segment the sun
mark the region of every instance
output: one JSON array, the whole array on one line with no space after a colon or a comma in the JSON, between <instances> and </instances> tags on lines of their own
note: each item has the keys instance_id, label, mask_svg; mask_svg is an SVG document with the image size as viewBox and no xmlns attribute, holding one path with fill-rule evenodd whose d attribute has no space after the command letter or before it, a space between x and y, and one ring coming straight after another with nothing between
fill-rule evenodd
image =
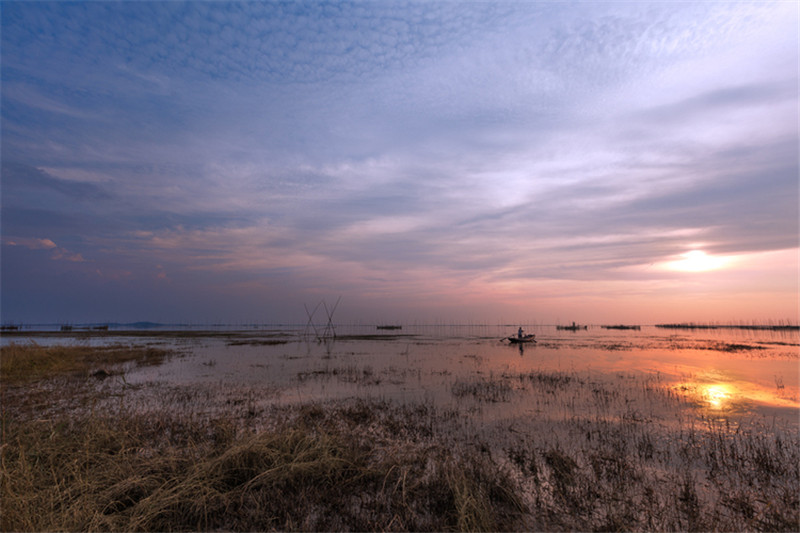
<instances>
[{"instance_id":1,"label":"sun","mask_svg":"<svg viewBox=\"0 0 800 533\"><path fill-rule=\"evenodd\" d=\"M672 262L668 264L669 268L673 270L688 272L700 272L716 270L724 267L728 261L727 258L715 256L712 256L701 250L692 250L681 255L681 259Z\"/></svg>"}]
</instances>

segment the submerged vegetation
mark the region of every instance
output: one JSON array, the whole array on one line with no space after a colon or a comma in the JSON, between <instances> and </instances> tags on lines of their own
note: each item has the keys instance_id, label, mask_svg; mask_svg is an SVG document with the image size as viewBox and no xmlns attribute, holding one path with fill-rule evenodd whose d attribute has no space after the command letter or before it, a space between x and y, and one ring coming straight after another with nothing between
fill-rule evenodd
<instances>
[{"instance_id":1,"label":"submerged vegetation","mask_svg":"<svg viewBox=\"0 0 800 533\"><path fill-rule=\"evenodd\" d=\"M279 404L268 391L215 391L207 386L174 386L162 397L150 385L129 385L122 374L124 364L158 364L168 353L145 347L50 347L14 345L2 348L2 453L0 457L1 528L5 531L71 530L132 531L380 530L495 531L517 530L680 531L729 530L796 531L800 522L800 439L796 428L764 427L756 420L732 421L702 410L701 404L652 378L618 375L608 382L572 371L476 372L472 378L453 377L449 393L456 403L446 408L425 400L403 404L373 398ZM386 375L371 366L335 365L295 376L298 382L330 379L377 389ZM489 416L511 403L528 406L525 417ZM111 379L99 380L91 375L98 368L108 369Z\"/></svg>"}]
</instances>

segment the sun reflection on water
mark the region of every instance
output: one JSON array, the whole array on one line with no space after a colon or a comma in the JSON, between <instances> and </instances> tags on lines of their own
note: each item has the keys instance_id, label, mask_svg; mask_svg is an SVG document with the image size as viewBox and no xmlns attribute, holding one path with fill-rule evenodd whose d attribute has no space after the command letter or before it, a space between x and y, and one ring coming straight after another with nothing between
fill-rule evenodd
<instances>
[{"instance_id":1,"label":"sun reflection on water","mask_svg":"<svg viewBox=\"0 0 800 533\"><path fill-rule=\"evenodd\" d=\"M742 408L748 403L742 396L742 391L731 383L717 382L705 383L693 381L681 383L674 388L694 399L698 405L708 410L716 412L719 414L730 414Z\"/></svg>"},{"instance_id":2,"label":"sun reflection on water","mask_svg":"<svg viewBox=\"0 0 800 533\"><path fill-rule=\"evenodd\" d=\"M730 407L731 402L734 391L730 385L726 384L715 384L711 385L703 385L700 387L702 397L708 406L716 410L724 410Z\"/></svg>"},{"instance_id":3,"label":"sun reflection on water","mask_svg":"<svg viewBox=\"0 0 800 533\"><path fill-rule=\"evenodd\" d=\"M695 405L708 412L720 416L726 416L754 412L757 408L792 409L797 410L800 406L800 400L796 388L789 391L782 389L774 389L758 384L745 382L740 380L733 381L705 380L701 377L679 383L673 386L675 390L692 401Z\"/></svg>"}]
</instances>

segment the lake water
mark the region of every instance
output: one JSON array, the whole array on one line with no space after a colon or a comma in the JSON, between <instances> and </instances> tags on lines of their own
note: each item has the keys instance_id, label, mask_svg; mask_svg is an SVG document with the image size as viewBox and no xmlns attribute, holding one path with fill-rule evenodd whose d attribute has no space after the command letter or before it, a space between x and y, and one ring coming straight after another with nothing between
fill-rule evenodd
<instances>
[{"instance_id":1,"label":"lake water","mask_svg":"<svg viewBox=\"0 0 800 533\"><path fill-rule=\"evenodd\" d=\"M425 472L442 449L453 449L453 454L489 460L492 469L509 475L532 518L528 529L549 529L536 526L542 516L552 517L563 530L669 530L712 529L719 523L724 530L787 530L796 525L800 436L800 395L798 390L800 338L797 330L669 329L643 326L636 331L595 327L570 332L551 326L525 326L539 342L520 346L506 341L517 326L404 326L397 330L379 330L374 326L336 327L337 337L321 339L302 327L236 327L50 332L20 331L2 335L2 344L33 342L41 344L133 345L172 349L173 355L153 367L129 363L104 378L93 376L45 380L11 390L23 413L37 421L84 420L99 413L113 418L135 414L165 430L198 421L213 435L232 427L268 436L273 429L283 427L358 435L358 441L379 456L416 457ZM608 521L614 516L644 516L640 523L624 517L629 525ZM416 450L431 450L423 455L406 455Z\"/></svg>"},{"instance_id":2,"label":"lake water","mask_svg":"<svg viewBox=\"0 0 800 533\"><path fill-rule=\"evenodd\" d=\"M398 330L379 330L374 326L339 326L335 338L318 339L312 330L285 328L219 328L204 333L189 328L175 334L162 331L108 332L101 336L68 336L30 333L3 337L3 343L32 341L40 343L145 344L178 349L181 354L156 367L130 367L124 378L129 385L197 386L210 390L249 390L263 403L309 402L353 397L409 403L423 403L493 419L523 417L535 412L539 417L596 416L606 397L626 391L617 408L638 416L660 417L658 407L629 392L654 386L671 389L677 397L687 399L702 416L739 420L756 418L796 426L800 415L799 363L800 341L798 330L669 329L644 326L639 330L619 330L596 327L576 331L560 330L553 326L526 326L526 333L536 333L536 344L512 345L502 339L517 332L514 326L404 326ZM547 375L582 384L580 392L554 394L538 376Z\"/></svg>"}]
</instances>

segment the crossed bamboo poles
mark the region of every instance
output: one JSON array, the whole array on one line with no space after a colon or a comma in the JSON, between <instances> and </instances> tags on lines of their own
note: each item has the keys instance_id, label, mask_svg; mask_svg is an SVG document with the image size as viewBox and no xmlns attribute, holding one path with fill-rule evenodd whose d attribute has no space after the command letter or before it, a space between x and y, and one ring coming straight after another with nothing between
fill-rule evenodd
<instances>
[{"instance_id":1,"label":"crossed bamboo poles","mask_svg":"<svg viewBox=\"0 0 800 533\"><path fill-rule=\"evenodd\" d=\"M303 335L309 335L312 330L317 341L336 337L335 326L333 323L333 316L341 300L341 295L330 309L323 298L314 308L310 313L308 307L304 303L304 308L308 317L308 321ZM319 330L313 321L314 316L321 306L328 318L326 326Z\"/></svg>"}]
</instances>

